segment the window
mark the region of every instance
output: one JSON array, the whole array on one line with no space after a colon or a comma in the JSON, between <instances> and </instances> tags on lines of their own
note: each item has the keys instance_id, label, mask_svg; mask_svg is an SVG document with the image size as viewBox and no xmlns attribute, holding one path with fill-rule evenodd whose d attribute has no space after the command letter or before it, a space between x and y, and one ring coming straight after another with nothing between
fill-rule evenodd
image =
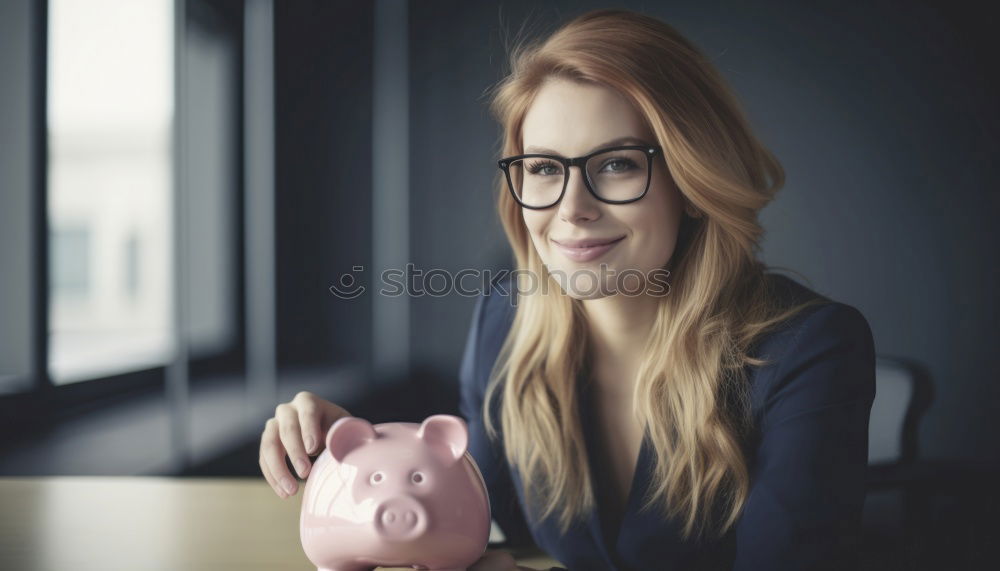
<instances>
[{"instance_id":1,"label":"window","mask_svg":"<svg viewBox=\"0 0 1000 571\"><path fill-rule=\"evenodd\" d=\"M172 148L174 37L172 0L50 0L48 14L48 219L50 240L49 375L57 385L144 367L162 365L173 352L170 330L172 311Z\"/></svg>"}]
</instances>

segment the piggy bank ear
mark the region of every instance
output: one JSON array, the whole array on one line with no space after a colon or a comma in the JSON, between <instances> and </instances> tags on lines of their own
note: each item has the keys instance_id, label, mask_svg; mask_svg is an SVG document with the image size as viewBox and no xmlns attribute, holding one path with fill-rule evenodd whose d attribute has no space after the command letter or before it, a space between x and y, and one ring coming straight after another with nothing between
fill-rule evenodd
<instances>
[{"instance_id":1,"label":"piggy bank ear","mask_svg":"<svg viewBox=\"0 0 1000 571\"><path fill-rule=\"evenodd\" d=\"M331 426L326 437L326 445L332 456L339 462L343 461L344 457L351 451L368 442L375 439L377 435L372 425L367 421L361 418L348 416L340 418Z\"/></svg>"},{"instance_id":2,"label":"piggy bank ear","mask_svg":"<svg viewBox=\"0 0 1000 571\"><path fill-rule=\"evenodd\" d=\"M451 415L434 415L425 419L418 430L417 436L423 440L446 464L451 464L460 459L465 454L468 443L468 431L464 419Z\"/></svg>"}]
</instances>

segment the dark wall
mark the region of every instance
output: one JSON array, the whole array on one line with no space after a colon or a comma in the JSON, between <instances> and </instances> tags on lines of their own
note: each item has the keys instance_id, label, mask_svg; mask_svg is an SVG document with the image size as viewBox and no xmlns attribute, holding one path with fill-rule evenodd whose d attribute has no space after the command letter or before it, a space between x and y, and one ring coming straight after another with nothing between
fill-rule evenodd
<instances>
[{"instance_id":1,"label":"dark wall","mask_svg":"<svg viewBox=\"0 0 1000 571\"><path fill-rule=\"evenodd\" d=\"M494 207L493 179L500 146L498 128L489 116L484 90L502 77L499 57L502 52L497 25L497 5L487 2L415 2L410 4L411 154L411 255L415 266L421 270L444 269L453 275L463 268L496 270L512 267L512 256ZM446 296L420 296L411 300L412 353L416 362L444 376L455 377L470 322L474 299L453 293ZM476 280L469 279L463 283L470 287Z\"/></svg>"},{"instance_id":2,"label":"dark wall","mask_svg":"<svg viewBox=\"0 0 1000 571\"><path fill-rule=\"evenodd\" d=\"M425 1L411 3L411 252L417 268L497 268L507 263L508 249L493 207L492 186L499 132L488 115L482 92L498 79L504 56L500 39L501 21L513 33L529 15L534 27L545 28L591 8L618 6L641 10L671 23L708 54L735 88L760 138L775 152L787 170L787 185L761 216L767 232L763 260L800 272L815 290L859 308L871 323L879 353L912 357L927 365L936 383L936 396L921 429L923 452L929 456L1000 461L997 447L981 447L985 437L997 434L1000 368L993 356L998 335L996 244L1000 244L997 153L997 57L985 14L957 2L938 7L916 3L832 3L756 2L750 6L732 2L491 2ZM454 375L467 331L473 300L454 295L413 299L413 357L444 375Z\"/></svg>"},{"instance_id":3,"label":"dark wall","mask_svg":"<svg viewBox=\"0 0 1000 571\"><path fill-rule=\"evenodd\" d=\"M371 2L310 1L275 2L276 212L277 236L276 257L278 361L281 366L364 364L369 355L371 302L369 296L341 301L327 289L354 265L371 266L371 204L372 141L371 130L373 13Z\"/></svg>"}]
</instances>

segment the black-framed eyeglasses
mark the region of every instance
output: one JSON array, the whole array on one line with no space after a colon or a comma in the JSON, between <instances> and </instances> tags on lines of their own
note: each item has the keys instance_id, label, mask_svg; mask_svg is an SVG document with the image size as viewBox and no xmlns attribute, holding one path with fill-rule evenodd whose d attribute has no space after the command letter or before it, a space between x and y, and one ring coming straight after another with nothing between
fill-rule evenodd
<instances>
[{"instance_id":1,"label":"black-framed eyeglasses","mask_svg":"<svg viewBox=\"0 0 1000 571\"><path fill-rule=\"evenodd\" d=\"M611 204L623 204L637 201L647 193L651 179L654 159L662 153L662 148L654 145L628 145L600 149L582 157L570 158L546 154L523 154L500 159L497 166L505 173L510 192L521 206L530 209L545 209L557 204L562 198L568 183L570 167L577 166L581 168L585 185L591 194L600 201Z\"/></svg>"}]
</instances>

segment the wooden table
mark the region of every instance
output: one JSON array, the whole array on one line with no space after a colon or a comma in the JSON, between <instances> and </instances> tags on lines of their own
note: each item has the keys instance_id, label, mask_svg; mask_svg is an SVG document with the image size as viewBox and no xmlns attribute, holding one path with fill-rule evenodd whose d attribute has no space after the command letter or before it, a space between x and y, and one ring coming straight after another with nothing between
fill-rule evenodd
<instances>
[{"instance_id":1,"label":"wooden table","mask_svg":"<svg viewBox=\"0 0 1000 571\"><path fill-rule=\"evenodd\" d=\"M145 571L246 570L251 569L315 571L301 548L298 525L301 492L282 501L261 478L207 478L58 476L25 478L0 478L0 569L23 571L141 570ZM519 564L544 570L559 563L537 552L518 559Z\"/></svg>"}]
</instances>

